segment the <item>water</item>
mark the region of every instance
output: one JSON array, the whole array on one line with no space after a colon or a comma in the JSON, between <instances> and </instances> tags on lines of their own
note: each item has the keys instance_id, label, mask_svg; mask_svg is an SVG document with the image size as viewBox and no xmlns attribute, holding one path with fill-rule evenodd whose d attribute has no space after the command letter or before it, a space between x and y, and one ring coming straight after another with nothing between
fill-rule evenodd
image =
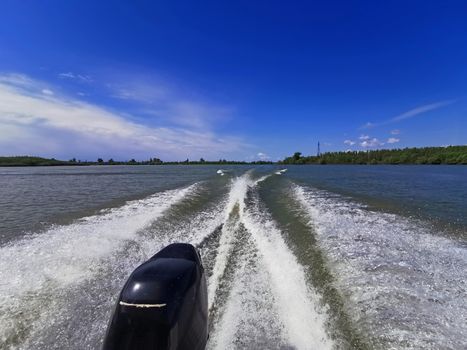
<instances>
[{"instance_id":1,"label":"water","mask_svg":"<svg viewBox=\"0 0 467 350\"><path fill-rule=\"evenodd\" d=\"M208 349L262 348L275 349L467 349L467 167L420 166L293 166L280 176L276 166L227 166L225 176L216 175L217 166L99 166L91 167L0 168L0 349L99 349L117 295L131 271L165 245L175 241L191 242L200 250L208 276L210 319Z\"/></svg>"}]
</instances>

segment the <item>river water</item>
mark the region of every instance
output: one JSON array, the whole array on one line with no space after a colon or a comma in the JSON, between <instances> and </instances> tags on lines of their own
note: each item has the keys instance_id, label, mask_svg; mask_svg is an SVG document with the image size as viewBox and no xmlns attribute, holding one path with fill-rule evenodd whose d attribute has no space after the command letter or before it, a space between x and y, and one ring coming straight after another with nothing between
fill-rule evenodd
<instances>
[{"instance_id":1,"label":"river water","mask_svg":"<svg viewBox=\"0 0 467 350\"><path fill-rule=\"evenodd\" d=\"M226 166L224 177L217 174L218 166L119 166L0 168L0 349L99 349L118 293L132 270L167 244L174 242L190 242L199 248L208 277L210 328L209 349L466 349L467 342L467 166L289 166L287 172L279 173L279 166Z\"/></svg>"}]
</instances>

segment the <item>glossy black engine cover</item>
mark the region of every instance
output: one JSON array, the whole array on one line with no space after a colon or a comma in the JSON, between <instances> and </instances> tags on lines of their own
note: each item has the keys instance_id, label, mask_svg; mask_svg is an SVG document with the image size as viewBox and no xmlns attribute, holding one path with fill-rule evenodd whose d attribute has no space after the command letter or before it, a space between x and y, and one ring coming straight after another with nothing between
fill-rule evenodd
<instances>
[{"instance_id":1,"label":"glossy black engine cover","mask_svg":"<svg viewBox=\"0 0 467 350\"><path fill-rule=\"evenodd\" d=\"M200 350L205 348L208 336L208 320L206 279L200 258L195 248L189 244L176 243L168 246L141 265L131 274L120 295L113 316L109 325L103 347L104 350L141 350L157 349L164 350Z\"/></svg>"}]
</instances>

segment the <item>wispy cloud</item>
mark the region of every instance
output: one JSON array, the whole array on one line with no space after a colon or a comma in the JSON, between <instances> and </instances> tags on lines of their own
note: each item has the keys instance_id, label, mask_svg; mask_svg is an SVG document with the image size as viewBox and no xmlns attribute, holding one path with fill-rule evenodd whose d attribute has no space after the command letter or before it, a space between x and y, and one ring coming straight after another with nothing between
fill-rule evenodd
<instances>
[{"instance_id":1,"label":"wispy cloud","mask_svg":"<svg viewBox=\"0 0 467 350\"><path fill-rule=\"evenodd\" d=\"M209 129L199 130L175 126L169 127L135 122L123 115L108 108L88 103L66 95L45 93L44 91L61 91L44 83L23 75L13 74L0 75L0 148L4 154L33 154L55 156L85 156L139 157L158 156L164 159L169 159L228 156L243 151L246 146L242 139L233 136L219 135Z\"/></svg>"},{"instance_id":2,"label":"wispy cloud","mask_svg":"<svg viewBox=\"0 0 467 350\"><path fill-rule=\"evenodd\" d=\"M177 89L160 79L136 76L136 77L126 78L124 82L115 82L107 84L107 88L111 97L133 106L137 108L139 114L152 118L159 122L167 122L183 127L193 128L202 130L215 123L229 120L232 108L225 106L220 106L210 102L205 102L200 98L192 98L192 90L187 94L180 93Z\"/></svg>"},{"instance_id":3,"label":"wispy cloud","mask_svg":"<svg viewBox=\"0 0 467 350\"><path fill-rule=\"evenodd\" d=\"M390 122L395 122L411 118L423 113L443 107L451 104L455 102L455 100L446 100L448 101L443 101L435 103L424 105L413 109L399 115L391 119Z\"/></svg>"},{"instance_id":4,"label":"wispy cloud","mask_svg":"<svg viewBox=\"0 0 467 350\"><path fill-rule=\"evenodd\" d=\"M87 75L76 74L72 72L63 72L65 73L60 73L59 72L58 77L62 79L66 79L73 80L85 83L89 83L93 81L91 77Z\"/></svg>"},{"instance_id":5,"label":"wispy cloud","mask_svg":"<svg viewBox=\"0 0 467 350\"><path fill-rule=\"evenodd\" d=\"M366 134L361 134L358 138L358 146L368 149L369 148L374 148L378 147L383 146L387 143L388 144L392 144L396 143L400 141L400 139L393 137L388 138L386 142L381 141L377 138ZM357 144L357 142L349 139L348 139L344 141L344 145L345 144L349 146L353 146ZM349 149L345 152L352 151Z\"/></svg>"},{"instance_id":6,"label":"wispy cloud","mask_svg":"<svg viewBox=\"0 0 467 350\"><path fill-rule=\"evenodd\" d=\"M396 129L393 130L392 129L390 133L393 135L399 135L400 134L400 130Z\"/></svg>"},{"instance_id":7,"label":"wispy cloud","mask_svg":"<svg viewBox=\"0 0 467 350\"><path fill-rule=\"evenodd\" d=\"M361 129L368 129L380 126L399 122L408 119L412 118L418 115L450 105L456 102L456 100L447 100L425 105L420 106L412 109L385 121L378 123L368 122L361 127Z\"/></svg>"},{"instance_id":8,"label":"wispy cloud","mask_svg":"<svg viewBox=\"0 0 467 350\"><path fill-rule=\"evenodd\" d=\"M265 161L270 159L270 156L262 152L257 153L257 156L260 160Z\"/></svg>"},{"instance_id":9,"label":"wispy cloud","mask_svg":"<svg viewBox=\"0 0 467 350\"><path fill-rule=\"evenodd\" d=\"M378 147L384 145L384 142L379 141L377 138L371 138L366 136L368 135L363 135L366 137L364 138L359 138L363 141L361 143L360 141L360 146L364 148L373 148Z\"/></svg>"},{"instance_id":10,"label":"wispy cloud","mask_svg":"<svg viewBox=\"0 0 467 350\"><path fill-rule=\"evenodd\" d=\"M368 129L373 127L377 125L377 124L370 122L365 123L362 127L361 125L360 129Z\"/></svg>"}]
</instances>

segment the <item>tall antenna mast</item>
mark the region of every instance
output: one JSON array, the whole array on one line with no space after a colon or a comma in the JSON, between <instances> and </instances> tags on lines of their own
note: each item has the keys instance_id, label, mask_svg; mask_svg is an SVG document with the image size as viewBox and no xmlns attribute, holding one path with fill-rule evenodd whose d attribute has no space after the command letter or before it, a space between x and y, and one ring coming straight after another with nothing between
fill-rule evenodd
<instances>
[{"instance_id":1,"label":"tall antenna mast","mask_svg":"<svg viewBox=\"0 0 467 350\"><path fill-rule=\"evenodd\" d=\"M321 155L320 147L320 143L318 140L317 151L317 157L320 157Z\"/></svg>"}]
</instances>

